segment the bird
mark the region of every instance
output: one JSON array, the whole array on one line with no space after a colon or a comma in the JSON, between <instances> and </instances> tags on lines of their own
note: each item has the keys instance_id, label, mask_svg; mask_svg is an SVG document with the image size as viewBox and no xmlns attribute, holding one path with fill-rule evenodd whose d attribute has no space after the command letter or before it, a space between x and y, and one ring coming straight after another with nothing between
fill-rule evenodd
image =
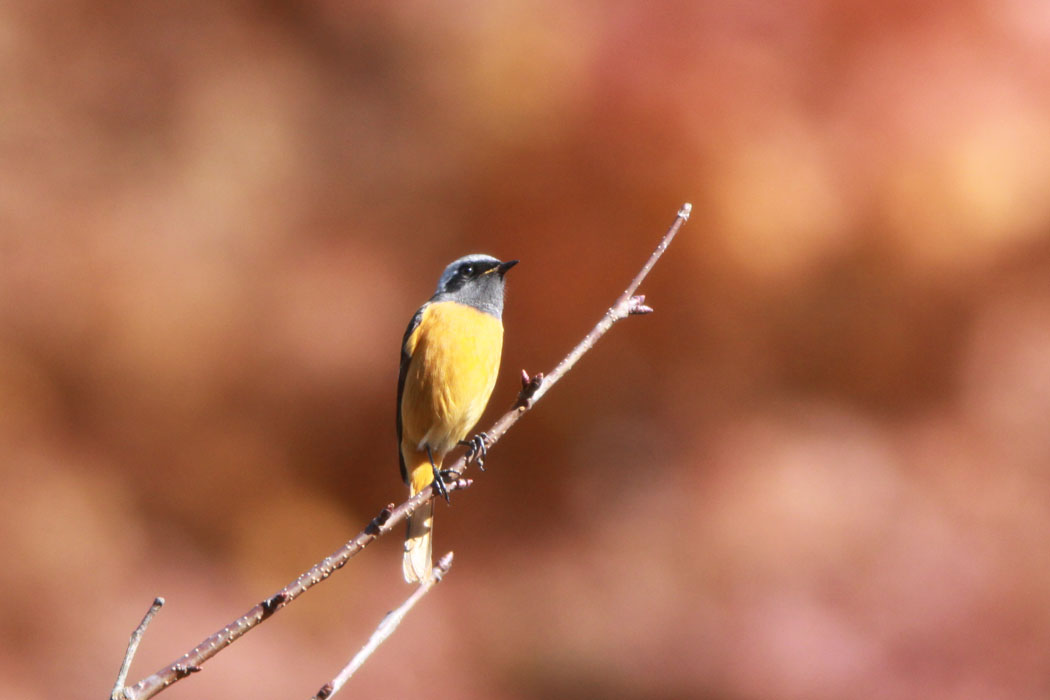
<instances>
[{"instance_id":1,"label":"bird","mask_svg":"<svg viewBox=\"0 0 1050 700\"><path fill-rule=\"evenodd\" d=\"M502 316L505 292L504 276L519 260L502 261L487 254L470 254L453 261L444 269L433 295L413 314L402 340L397 397L397 430L401 476L413 496L433 486L446 501L450 500L440 471L444 457L459 444L468 446L467 459L482 459L485 451L485 434L479 434L469 441L464 440L480 418L494 389L501 359L503 340ZM433 501L426 502L410 516L404 545L403 574L406 582L426 582L432 577L432 553Z\"/></svg>"}]
</instances>

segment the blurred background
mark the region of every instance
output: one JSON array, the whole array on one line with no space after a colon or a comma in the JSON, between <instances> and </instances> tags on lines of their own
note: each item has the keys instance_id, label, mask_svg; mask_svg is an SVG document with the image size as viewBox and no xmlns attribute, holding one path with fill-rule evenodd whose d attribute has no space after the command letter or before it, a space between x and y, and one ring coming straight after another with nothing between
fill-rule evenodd
<instances>
[{"instance_id":1,"label":"blurred background","mask_svg":"<svg viewBox=\"0 0 1050 700\"><path fill-rule=\"evenodd\" d=\"M523 261L509 276L504 365L484 426L514 401L520 370L549 371L623 290L686 200L695 214L642 289L657 313L620 323L489 455L489 471L437 513L436 552L456 551L454 570L353 680L349 694L397 698L1044 698L1050 695L1050 8L1043 0L704 2L137 2L0 2L0 587L0 696L91 698L108 696L129 635L156 594L168 598L133 664L130 681L160 668L339 547L386 503L402 500L393 429L401 333L448 261L472 251ZM334 675L410 588L401 581L400 537L387 538L162 697L306 698Z\"/></svg>"}]
</instances>

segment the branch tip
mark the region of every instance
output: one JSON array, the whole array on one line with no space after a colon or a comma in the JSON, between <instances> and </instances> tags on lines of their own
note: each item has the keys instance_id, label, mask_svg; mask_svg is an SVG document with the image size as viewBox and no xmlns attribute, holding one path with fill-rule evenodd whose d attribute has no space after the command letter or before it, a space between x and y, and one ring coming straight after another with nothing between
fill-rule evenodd
<instances>
[{"instance_id":1,"label":"branch tip","mask_svg":"<svg viewBox=\"0 0 1050 700\"><path fill-rule=\"evenodd\" d=\"M692 208L691 203L687 202L683 204L678 213L677 216L687 222L690 217Z\"/></svg>"},{"instance_id":2,"label":"branch tip","mask_svg":"<svg viewBox=\"0 0 1050 700\"><path fill-rule=\"evenodd\" d=\"M653 313L654 309L644 304L645 299L645 295L636 295L629 299L627 311L628 315L643 315Z\"/></svg>"},{"instance_id":3,"label":"branch tip","mask_svg":"<svg viewBox=\"0 0 1050 700\"><path fill-rule=\"evenodd\" d=\"M128 646L111 695L112 700L119 700L125 697L125 684L130 666L148 626L155 615L165 603L164 598L157 595L140 623L130 636Z\"/></svg>"},{"instance_id":4,"label":"branch tip","mask_svg":"<svg viewBox=\"0 0 1050 700\"><path fill-rule=\"evenodd\" d=\"M435 567L434 574L440 576L448 572L453 560L454 554L451 550L440 559Z\"/></svg>"},{"instance_id":5,"label":"branch tip","mask_svg":"<svg viewBox=\"0 0 1050 700\"><path fill-rule=\"evenodd\" d=\"M446 486L451 490L463 490L472 486L474 482L471 478L460 477Z\"/></svg>"},{"instance_id":6,"label":"branch tip","mask_svg":"<svg viewBox=\"0 0 1050 700\"><path fill-rule=\"evenodd\" d=\"M522 388L514 405L515 408L531 407L532 398L542 385L544 380L544 374L541 372L530 376L526 370L522 369L521 376L521 380Z\"/></svg>"}]
</instances>

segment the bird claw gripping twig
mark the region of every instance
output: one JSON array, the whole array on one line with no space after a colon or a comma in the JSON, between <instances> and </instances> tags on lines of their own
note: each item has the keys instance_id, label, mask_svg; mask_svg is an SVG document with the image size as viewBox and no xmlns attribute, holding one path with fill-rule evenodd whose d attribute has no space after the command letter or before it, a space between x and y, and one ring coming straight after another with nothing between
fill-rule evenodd
<instances>
[{"instance_id":1,"label":"bird claw gripping twig","mask_svg":"<svg viewBox=\"0 0 1050 700\"><path fill-rule=\"evenodd\" d=\"M487 456L488 446L487 447L488 435L484 432L479 432L469 440L465 441L460 441L459 444L468 447L465 457L467 465L475 461L479 468L484 472L484 461Z\"/></svg>"}]
</instances>

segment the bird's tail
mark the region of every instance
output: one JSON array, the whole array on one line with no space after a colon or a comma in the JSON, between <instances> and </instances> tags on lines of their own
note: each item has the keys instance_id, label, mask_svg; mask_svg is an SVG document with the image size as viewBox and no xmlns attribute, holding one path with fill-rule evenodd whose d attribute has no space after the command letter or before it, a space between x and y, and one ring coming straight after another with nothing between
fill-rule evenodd
<instances>
[{"instance_id":1,"label":"bird's tail","mask_svg":"<svg viewBox=\"0 0 1050 700\"><path fill-rule=\"evenodd\" d=\"M432 547L433 501L430 501L416 510L409 518L404 548L403 565L403 572L405 580L410 583L428 581L432 575ZM413 469L411 473L410 487L412 496L430 487L433 481L433 469L428 458L424 454L424 463Z\"/></svg>"}]
</instances>

